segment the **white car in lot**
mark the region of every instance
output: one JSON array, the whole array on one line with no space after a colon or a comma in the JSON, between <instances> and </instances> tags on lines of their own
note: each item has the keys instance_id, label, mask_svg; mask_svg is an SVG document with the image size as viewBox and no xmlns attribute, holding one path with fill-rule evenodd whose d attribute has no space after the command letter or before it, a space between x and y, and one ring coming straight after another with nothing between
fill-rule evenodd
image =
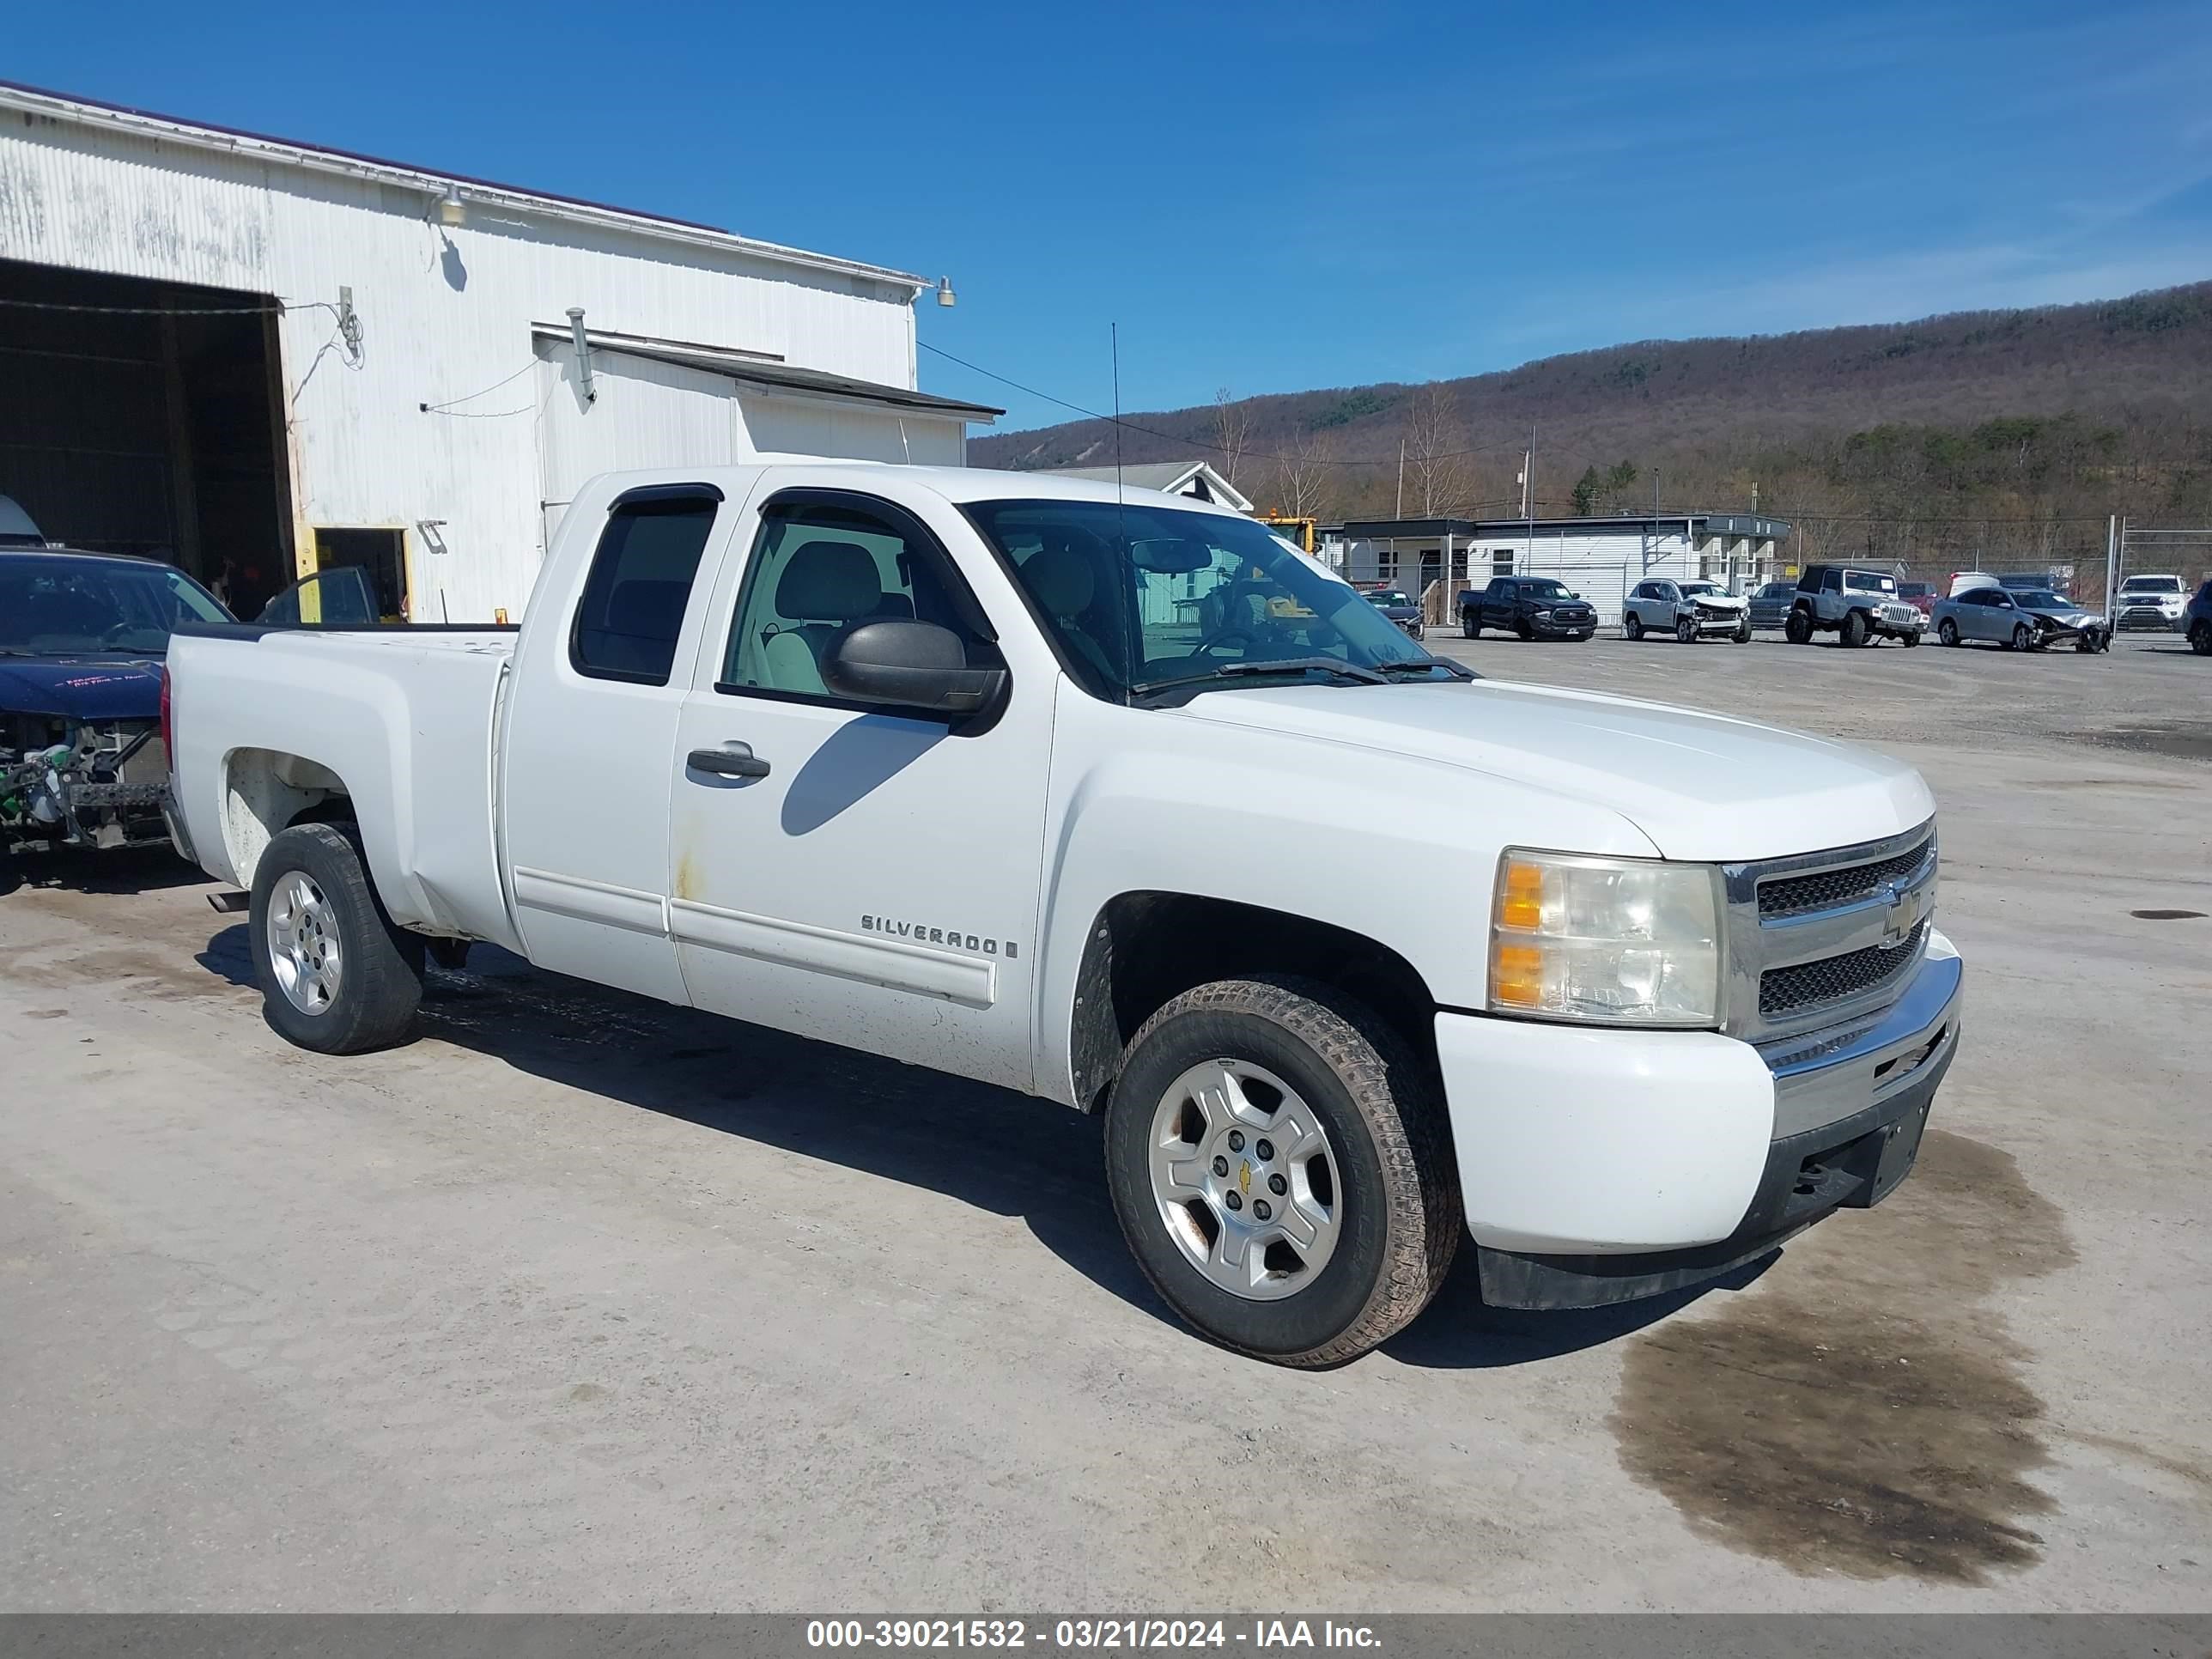
<instances>
[{"instance_id":1,"label":"white car in lot","mask_svg":"<svg viewBox=\"0 0 2212 1659\"><path fill-rule=\"evenodd\" d=\"M2188 602L2188 590L2179 574L2147 574L2127 577L2121 584L2113 610L2113 626L2121 630L2146 629L2169 631L2179 629Z\"/></svg>"},{"instance_id":2,"label":"white car in lot","mask_svg":"<svg viewBox=\"0 0 2212 1659\"><path fill-rule=\"evenodd\" d=\"M426 957L490 940L548 969L1020 1091L1104 1119L1105 1180L1132 1253L1170 1306L1215 1341L1270 1361L1322 1367L1361 1354L1417 1315L1469 1239L1492 1305L1584 1307L1678 1289L1759 1256L1838 1208L1875 1204L1906 1176L1960 1030L1961 962L1933 922L1938 865L1932 794L1912 768L1869 750L1649 702L1484 680L1413 642L1364 597L1247 518L1185 498L1036 474L786 459L600 477L568 507L520 629L185 624L177 633L165 706L180 847L216 878L250 890L248 936L270 1024L302 1048L355 1054L403 1040L418 1008ZM1362 878L1381 860L1459 873L1453 889Z\"/></svg>"},{"instance_id":3,"label":"white car in lot","mask_svg":"<svg viewBox=\"0 0 2212 1659\"><path fill-rule=\"evenodd\" d=\"M1624 602L1623 629L1626 638L1637 641L1651 632L1668 634L1684 644L1704 637L1723 637L1741 644L1750 642L1753 632L1748 600L1733 594L1719 584L1705 579L1648 579L1634 586Z\"/></svg>"}]
</instances>

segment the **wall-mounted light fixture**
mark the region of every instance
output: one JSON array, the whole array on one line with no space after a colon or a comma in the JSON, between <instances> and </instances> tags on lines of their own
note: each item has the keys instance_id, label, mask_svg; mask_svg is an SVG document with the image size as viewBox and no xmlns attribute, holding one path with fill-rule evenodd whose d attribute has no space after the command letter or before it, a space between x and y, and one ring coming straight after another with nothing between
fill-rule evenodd
<instances>
[{"instance_id":1,"label":"wall-mounted light fixture","mask_svg":"<svg viewBox=\"0 0 2212 1659\"><path fill-rule=\"evenodd\" d=\"M937 303L941 307L949 308L957 305L957 299L949 276L941 276L936 289Z\"/></svg>"},{"instance_id":2,"label":"wall-mounted light fixture","mask_svg":"<svg viewBox=\"0 0 2212 1659\"><path fill-rule=\"evenodd\" d=\"M456 186L449 185L437 204L437 210L441 222L447 227L459 227L465 222L466 206Z\"/></svg>"}]
</instances>

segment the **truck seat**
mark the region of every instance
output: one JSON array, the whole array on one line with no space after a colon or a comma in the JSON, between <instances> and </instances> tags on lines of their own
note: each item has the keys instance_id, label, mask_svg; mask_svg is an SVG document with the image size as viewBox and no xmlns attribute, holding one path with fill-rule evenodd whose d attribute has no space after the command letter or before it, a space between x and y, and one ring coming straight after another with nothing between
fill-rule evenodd
<instances>
[{"instance_id":1,"label":"truck seat","mask_svg":"<svg viewBox=\"0 0 2212 1659\"><path fill-rule=\"evenodd\" d=\"M777 580L774 607L777 616L798 623L788 628L772 623L763 637L763 660L769 684L776 690L825 694L828 690L821 669L836 637L848 624L882 615L885 598L876 558L861 544L841 541L814 541L794 552Z\"/></svg>"}]
</instances>

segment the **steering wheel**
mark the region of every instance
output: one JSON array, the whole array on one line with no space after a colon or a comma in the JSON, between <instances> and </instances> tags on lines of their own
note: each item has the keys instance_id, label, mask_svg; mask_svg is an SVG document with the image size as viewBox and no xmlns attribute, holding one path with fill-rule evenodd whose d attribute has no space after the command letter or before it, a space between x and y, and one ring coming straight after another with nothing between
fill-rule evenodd
<instances>
[{"instance_id":1,"label":"steering wheel","mask_svg":"<svg viewBox=\"0 0 2212 1659\"><path fill-rule=\"evenodd\" d=\"M116 624L105 630L100 637L100 643L104 647L122 645L125 637L141 631L141 625L125 621Z\"/></svg>"},{"instance_id":2,"label":"steering wheel","mask_svg":"<svg viewBox=\"0 0 2212 1659\"><path fill-rule=\"evenodd\" d=\"M1209 653L1217 647L1233 640L1243 641L1248 649L1258 642L1254 630L1243 627L1231 627L1220 630L1203 639L1192 648L1193 656Z\"/></svg>"}]
</instances>

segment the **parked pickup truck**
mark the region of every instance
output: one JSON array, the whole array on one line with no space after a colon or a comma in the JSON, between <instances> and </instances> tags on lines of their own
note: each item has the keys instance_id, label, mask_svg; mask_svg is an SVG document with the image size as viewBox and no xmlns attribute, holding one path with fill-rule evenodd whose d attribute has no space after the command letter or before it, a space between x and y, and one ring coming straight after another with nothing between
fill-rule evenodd
<instances>
[{"instance_id":1,"label":"parked pickup truck","mask_svg":"<svg viewBox=\"0 0 2212 1659\"><path fill-rule=\"evenodd\" d=\"M1595 608L1553 578L1500 576L1492 578L1484 588L1462 591L1457 602L1464 637L1478 638L1485 627L1516 634L1522 639L1553 638L1587 641L1596 628Z\"/></svg>"},{"instance_id":2,"label":"parked pickup truck","mask_svg":"<svg viewBox=\"0 0 2212 1659\"><path fill-rule=\"evenodd\" d=\"M1961 962L1932 921L1937 866L1931 793L1911 769L1876 754L1735 719L1582 692L1484 681L1412 641L1362 597L1249 520L1185 498L1032 474L786 459L597 479L567 509L520 631L183 625L168 660L180 836L210 874L250 890L250 945L271 1025L302 1048L344 1054L396 1042L410 1030L428 951L493 940L546 969L1022 1091L1103 1118L1107 1182L1130 1248L1165 1300L1207 1337L1267 1360L1319 1367L1362 1353L1416 1316L1469 1237L1490 1302L1533 1309L1606 1304L1694 1283L1762 1255L1838 1206L1872 1205L1905 1176L1960 1033ZM1455 871L1455 884L1362 878L1379 868Z\"/></svg>"}]
</instances>

